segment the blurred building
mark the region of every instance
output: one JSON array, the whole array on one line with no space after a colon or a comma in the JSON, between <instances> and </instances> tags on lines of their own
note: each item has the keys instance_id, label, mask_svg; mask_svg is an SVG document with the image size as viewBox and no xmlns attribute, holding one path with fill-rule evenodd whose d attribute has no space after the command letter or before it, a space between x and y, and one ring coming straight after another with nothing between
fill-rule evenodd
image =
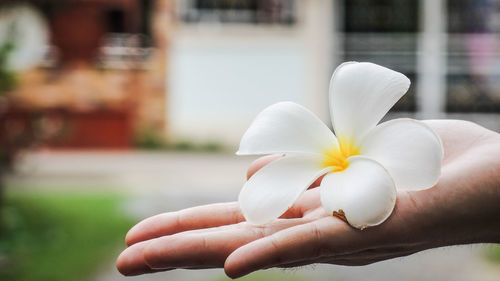
<instances>
[{"instance_id":1,"label":"blurred building","mask_svg":"<svg viewBox=\"0 0 500 281\"><path fill-rule=\"evenodd\" d=\"M91 148L121 148L130 147L134 135L146 129L164 135L166 123L165 119L166 89L167 41L171 18L171 0L27 0L23 1L2 1L3 29L10 28L9 34L14 46L14 57L22 57L27 54L33 54L42 44L44 49L42 61L37 67L19 71L17 87L9 93L10 109L7 115L10 125L6 130L10 132L12 127L18 127L34 116L38 116L48 130L58 130L61 136L49 140L48 145L52 147ZM32 34L46 34L47 42L33 40Z\"/></svg>"},{"instance_id":2,"label":"blurred building","mask_svg":"<svg viewBox=\"0 0 500 281\"><path fill-rule=\"evenodd\" d=\"M310 108L323 117L327 116L328 107L324 100L327 96L329 76L334 66L340 61L335 56L334 50L336 21L335 7L333 1L311 0L302 1L286 0L244 1L201 1L177 1L176 10L177 23L171 38L169 69L169 98L168 111L169 129L173 137L184 139L212 140L221 141L231 145L236 145L254 117L264 108L276 102L287 100L302 104Z\"/></svg>"},{"instance_id":3,"label":"blurred building","mask_svg":"<svg viewBox=\"0 0 500 281\"><path fill-rule=\"evenodd\" d=\"M413 81L409 93L392 109L392 117L400 113L421 118L438 118L443 117L469 119L500 131L500 87L498 87L500 66L497 62L500 57L499 24L500 0L319 0L217 1L191 0L176 2L177 24L172 34L169 67L169 98L168 111L169 129L173 137L222 140L235 145L257 113L274 102L288 100L303 104L319 115L325 122L329 122L327 100L329 78L334 68L343 61L371 61L404 73Z\"/></svg>"},{"instance_id":4,"label":"blurred building","mask_svg":"<svg viewBox=\"0 0 500 281\"><path fill-rule=\"evenodd\" d=\"M400 113L421 118L452 117L472 120L500 131L498 115L500 111L500 15L500 0L177 0L18 0L2 1L9 5L25 3L41 17L27 16L16 26L19 37L43 40L43 29L49 35L40 67L21 72L18 87L10 94L15 106L11 116L22 119L27 113L48 115L46 126L59 127L65 136L49 144L56 147L128 147L134 135L151 132L175 140L213 141L235 145L258 112L273 103L286 100L297 102L309 108L328 124L328 85L332 70L343 61L371 61L404 73L413 81L409 92L392 110L393 117ZM31 50L18 57L21 64L37 52ZM3 31L0 16L0 40Z\"/></svg>"}]
</instances>

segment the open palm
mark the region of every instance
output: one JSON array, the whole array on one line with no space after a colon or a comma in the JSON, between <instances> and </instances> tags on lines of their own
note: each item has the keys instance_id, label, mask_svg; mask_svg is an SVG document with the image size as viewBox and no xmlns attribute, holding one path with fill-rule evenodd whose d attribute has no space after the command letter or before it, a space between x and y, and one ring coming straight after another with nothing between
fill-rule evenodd
<instances>
[{"instance_id":1,"label":"open palm","mask_svg":"<svg viewBox=\"0 0 500 281\"><path fill-rule=\"evenodd\" d=\"M443 142L445 154L441 176L437 185L431 189L419 191L398 191L396 207L388 220L378 226L361 230L353 228L343 221L326 213L321 205L318 186L321 179L315 182L287 212L277 220L263 226L255 226L245 222L237 203L212 204L159 215L146 219L132 228L127 235L126 242L129 247L118 258L117 267L124 275L134 275L178 268L199 269L204 268L223 267L229 277L239 277L259 269L274 267L290 267L314 263L327 263L349 265L363 265L387 259L411 254L429 248L465 243L486 242L500 242L500 224L496 218L500 212L500 135L469 122L453 120L426 121L440 136ZM273 155L258 159L249 169L249 177L266 164L280 156Z\"/></svg>"}]
</instances>

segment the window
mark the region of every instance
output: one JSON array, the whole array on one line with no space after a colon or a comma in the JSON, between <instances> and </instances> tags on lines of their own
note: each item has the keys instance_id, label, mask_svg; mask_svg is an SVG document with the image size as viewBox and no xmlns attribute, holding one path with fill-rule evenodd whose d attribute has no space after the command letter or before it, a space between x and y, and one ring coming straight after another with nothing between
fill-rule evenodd
<instances>
[{"instance_id":1,"label":"window","mask_svg":"<svg viewBox=\"0 0 500 281\"><path fill-rule=\"evenodd\" d=\"M344 22L346 32L417 32L418 26L418 0L344 0L345 13Z\"/></svg>"},{"instance_id":2,"label":"window","mask_svg":"<svg viewBox=\"0 0 500 281\"><path fill-rule=\"evenodd\" d=\"M500 37L498 33L500 29L500 0L449 0L447 4L448 10L448 48L447 98L446 109L449 112L500 112Z\"/></svg>"},{"instance_id":3,"label":"window","mask_svg":"<svg viewBox=\"0 0 500 281\"><path fill-rule=\"evenodd\" d=\"M408 92L391 110L396 111L416 111L415 91L417 38L416 33L418 29L418 0L343 0L343 6L345 10L343 27L344 39L344 48L343 61L367 61L379 64L401 72L408 76L413 83Z\"/></svg>"},{"instance_id":4,"label":"window","mask_svg":"<svg viewBox=\"0 0 500 281\"><path fill-rule=\"evenodd\" d=\"M294 0L187 0L181 2L180 17L185 23L211 22L218 23L241 23L264 24L277 24L290 25L295 22L294 9Z\"/></svg>"},{"instance_id":5,"label":"window","mask_svg":"<svg viewBox=\"0 0 500 281\"><path fill-rule=\"evenodd\" d=\"M151 37L151 12L153 0L145 0L116 1L98 0L88 1L84 0L76 0L72 1L41 1L35 5L42 10L50 22L52 44L45 65L52 67L63 64L68 64L78 61L104 68L116 68L120 69L141 68L146 67L146 59L151 55L153 43Z\"/></svg>"}]
</instances>

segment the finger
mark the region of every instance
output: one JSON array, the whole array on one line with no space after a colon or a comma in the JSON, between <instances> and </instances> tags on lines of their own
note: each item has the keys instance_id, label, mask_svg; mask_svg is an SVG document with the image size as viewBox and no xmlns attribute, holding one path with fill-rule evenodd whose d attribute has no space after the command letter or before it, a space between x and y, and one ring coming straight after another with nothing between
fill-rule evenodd
<instances>
[{"instance_id":1,"label":"finger","mask_svg":"<svg viewBox=\"0 0 500 281\"><path fill-rule=\"evenodd\" d=\"M346 233L350 234L356 231L339 219L332 217L326 217L313 222L292 227L255 241L245 245L232 252L226 261L224 267L227 275L234 279L250 273L256 270L276 266L281 264L292 263L306 259L313 261L324 256L332 247L332 240L345 241ZM348 249L342 242L337 242L338 251L342 252Z\"/></svg>"},{"instance_id":2,"label":"finger","mask_svg":"<svg viewBox=\"0 0 500 281\"><path fill-rule=\"evenodd\" d=\"M223 267L225 261L228 255L236 249L250 242L261 238L276 232L305 222L303 219L288 219L286 220L278 220L270 224L263 226L253 226L247 223L242 223L225 227L219 231L181 233L169 236L161 237L150 241L143 252L145 261L151 268L158 269L164 268Z\"/></svg>"},{"instance_id":3,"label":"finger","mask_svg":"<svg viewBox=\"0 0 500 281\"><path fill-rule=\"evenodd\" d=\"M133 276L148 273L171 270L167 268L161 270L151 269L145 262L143 257L143 253L144 249L148 242L142 242L134 245L126 249L121 253L116 262L116 267L120 273L126 276Z\"/></svg>"},{"instance_id":4,"label":"finger","mask_svg":"<svg viewBox=\"0 0 500 281\"><path fill-rule=\"evenodd\" d=\"M223 203L207 205L190 208L175 212L171 212L158 215L145 219L130 229L126 236L126 244L129 246L139 242L167 235L171 235L177 233L190 230L206 228L238 223L245 220L241 212L237 202L231 203Z\"/></svg>"},{"instance_id":5,"label":"finger","mask_svg":"<svg viewBox=\"0 0 500 281\"><path fill-rule=\"evenodd\" d=\"M369 249L398 244L411 241L411 232L408 226L407 217L402 214L402 209L406 213L411 211L407 208L400 205L407 205L405 194L401 194L401 200L397 203L392 215L382 224L376 227L360 230L351 227L346 223L337 218L330 216L305 224L289 228L243 246L234 251L227 259L225 263L225 270L227 275L233 278L237 278L259 269L310 259L311 260L322 257L340 256L344 254L354 254Z\"/></svg>"}]
</instances>

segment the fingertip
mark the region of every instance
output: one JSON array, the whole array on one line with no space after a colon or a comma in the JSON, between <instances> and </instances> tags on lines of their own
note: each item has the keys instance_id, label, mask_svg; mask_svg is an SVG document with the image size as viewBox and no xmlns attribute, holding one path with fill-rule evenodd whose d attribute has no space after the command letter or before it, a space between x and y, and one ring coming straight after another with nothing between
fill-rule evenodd
<instances>
[{"instance_id":1,"label":"fingertip","mask_svg":"<svg viewBox=\"0 0 500 281\"><path fill-rule=\"evenodd\" d=\"M253 161L250 165L247 171L247 179L248 179L259 170L266 165L273 161L285 156L285 154L272 154L274 155L269 155L261 157Z\"/></svg>"},{"instance_id":2,"label":"fingertip","mask_svg":"<svg viewBox=\"0 0 500 281\"><path fill-rule=\"evenodd\" d=\"M125 237L125 244L130 247L131 246L141 241L138 235L138 231L142 222L143 221L141 221L131 228L127 233Z\"/></svg>"},{"instance_id":3,"label":"fingertip","mask_svg":"<svg viewBox=\"0 0 500 281\"><path fill-rule=\"evenodd\" d=\"M125 236L125 243L128 247L133 245L134 243L135 245L135 241L133 231L134 227L132 227L127 233Z\"/></svg>"},{"instance_id":4,"label":"fingertip","mask_svg":"<svg viewBox=\"0 0 500 281\"><path fill-rule=\"evenodd\" d=\"M225 268L224 267L224 271L226 275L227 276L231 279L236 279L241 277L244 275L238 275L233 272L232 271Z\"/></svg>"},{"instance_id":5,"label":"fingertip","mask_svg":"<svg viewBox=\"0 0 500 281\"><path fill-rule=\"evenodd\" d=\"M125 242L127 246L131 246L137 243L164 235L160 228L163 222L162 217L166 214L157 215L144 219L139 222L128 231L125 237Z\"/></svg>"},{"instance_id":6,"label":"fingertip","mask_svg":"<svg viewBox=\"0 0 500 281\"><path fill-rule=\"evenodd\" d=\"M118 257L116 261L115 265L118 271L123 275L128 276L128 271L125 265L126 263L123 256L124 254L124 252L122 252Z\"/></svg>"},{"instance_id":7,"label":"fingertip","mask_svg":"<svg viewBox=\"0 0 500 281\"><path fill-rule=\"evenodd\" d=\"M259 249L258 249L249 245L256 243L255 241L242 246L231 253L226 259L224 266L224 270L227 276L233 279L239 278L258 270L263 269L258 263L258 257L256 260L255 258L258 253Z\"/></svg>"},{"instance_id":8,"label":"fingertip","mask_svg":"<svg viewBox=\"0 0 500 281\"><path fill-rule=\"evenodd\" d=\"M127 276L133 276L146 273L151 272L151 269L144 263L142 255L143 245L137 245L128 248L123 251L118 257L116 263L116 268L122 275Z\"/></svg>"},{"instance_id":9,"label":"fingertip","mask_svg":"<svg viewBox=\"0 0 500 281\"><path fill-rule=\"evenodd\" d=\"M238 257L234 255L234 252L229 255L224 264L224 271L227 276L232 279L234 279L239 278L247 274L249 274L241 271L242 263L241 259L238 259Z\"/></svg>"}]
</instances>

